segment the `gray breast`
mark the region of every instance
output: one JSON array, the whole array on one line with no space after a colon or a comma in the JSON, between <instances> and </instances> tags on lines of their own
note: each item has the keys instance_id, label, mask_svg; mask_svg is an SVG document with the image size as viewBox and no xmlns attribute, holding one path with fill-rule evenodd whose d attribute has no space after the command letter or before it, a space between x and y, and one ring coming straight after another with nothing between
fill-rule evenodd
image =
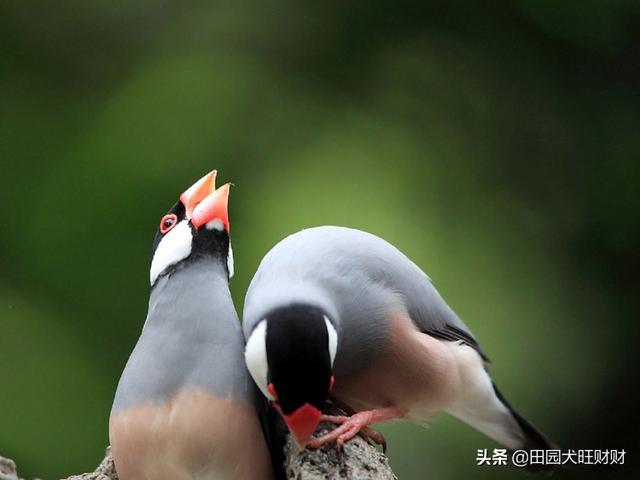
<instances>
[{"instance_id":1,"label":"gray breast","mask_svg":"<svg viewBox=\"0 0 640 480\"><path fill-rule=\"evenodd\" d=\"M128 361L120 380L113 405L113 411L150 401L162 401L182 387L195 387L222 397L229 395L239 399L250 400L253 394L249 378L244 366L243 355L243 337L230 294L225 269L212 260L203 259L186 265L169 276L159 279L151 293L147 318L138 342Z\"/></svg>"}]
</instances>

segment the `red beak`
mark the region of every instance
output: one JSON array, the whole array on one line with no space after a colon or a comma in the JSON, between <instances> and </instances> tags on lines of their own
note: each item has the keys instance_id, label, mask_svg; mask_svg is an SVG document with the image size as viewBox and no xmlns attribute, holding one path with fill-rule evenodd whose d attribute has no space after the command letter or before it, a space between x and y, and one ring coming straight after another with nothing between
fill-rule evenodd
<instances>
[{"instance_id":1,"label":"red beak","mask_svg":"<svg viewBox=\"0 0 640 480\"><path fill-rule=\"evenodd\" d=\"M223 228L228 232L230 227L228 217L228 198L230 187L229 182L218 189L215 188L215 182L217 171L214 170L203 177L183 193L180 197L180 201L184 205L186 212L186 217L191 220L192 224L197 228L214 221L219 220Z\"/></svg>"},{"instance_id":2,"label":"red beak","mask_svg":"<svg viewBox=\"0 0 640 480\"><path fill-rule=\"evenodd\" d=\"M309 404L305 404L289 415L282 414L284 420L293 436L296 443L300 449L304 449L307 444L310 440L320 421L321 411Z\"/></svg>"}]
</instances>

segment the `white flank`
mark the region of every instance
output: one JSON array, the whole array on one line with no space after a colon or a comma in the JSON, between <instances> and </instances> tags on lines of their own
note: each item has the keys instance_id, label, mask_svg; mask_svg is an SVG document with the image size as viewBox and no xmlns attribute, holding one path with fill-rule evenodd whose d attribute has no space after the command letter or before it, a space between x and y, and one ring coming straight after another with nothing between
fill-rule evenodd
<instances>
[{"instance_id":1,"label":"white flank","mask_svg":"<svg viewBox=\"0 0 640 480\"><path fill-rule=\"evenodd\" d=\"M463 383L463 391L460 397L447 411L452 415L460 419L508 448L515 449L523 448L524 440L523 434L516 421L504 404L499 400L495 393L492 382L477 352L470 347L458 342L441 342L447 345L452 355L457 359L459 372Z\"/></svg>"}]
</instances>

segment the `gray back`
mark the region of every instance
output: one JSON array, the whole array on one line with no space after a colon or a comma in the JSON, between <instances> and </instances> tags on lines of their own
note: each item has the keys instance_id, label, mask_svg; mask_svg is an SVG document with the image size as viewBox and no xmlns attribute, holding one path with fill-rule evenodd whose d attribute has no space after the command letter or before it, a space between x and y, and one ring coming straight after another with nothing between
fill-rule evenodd
<instances>
[{"instance_id":1,"label":"gray back","mask_svg":"<svg viewBox=\"0 0 640 480\"><path fill-rule=\"evenodd\" d=\"M456 327L474 338L468 328L443 300L425 273L398 249L382 239L366 232L343 227L324 226L307 229L291 235L280 242L264 257L251 283L246 296L243 314L245 338L258 322L273 308L295 302L311 303L323 308L329 313L337 327L339 336L338 353L336 359L336 372L345 373L367 363L373 353L385 343L388 309L399 305L407 310L417 327L423 331L444 329L448 326Z\"/></svg>"}]
</instances>

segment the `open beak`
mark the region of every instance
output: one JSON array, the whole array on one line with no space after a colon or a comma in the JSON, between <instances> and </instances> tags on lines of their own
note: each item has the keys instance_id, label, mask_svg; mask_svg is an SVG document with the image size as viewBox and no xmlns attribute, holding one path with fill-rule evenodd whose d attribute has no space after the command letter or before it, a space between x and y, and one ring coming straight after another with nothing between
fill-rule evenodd
<instances>
[{"instance_id":1,"label":"open beak","mask_svg":"<svg viewBox=\"0 0 640 480\"><path fill-rule=\"evenodd\" d=\"M223 228L228 232L230 227L228 217L228 197L231 184L227 183L216 190L215 183L217 171L213 170L195 183L180 196L180 201L184 205L186 212L186 217L191 220L192 224L197 228L214 221L219 220Z\"/></svg>"},{"instance_id":2,"label":"open beak","mask_svg":"<svg viewBox=\"0 0 640 480\"><path fill-rule=\"evenodd\" d=\"M307 403L288 415L282 413L282 416L294 439L300 450L304 449L311 439L320 421L321 411L313 406Z\"/></svg>"},{"instance_id":3,"label":"open beak","mask_svg":"<svg viewBox=\"0 0 640 480\"><path fill-rule=\"evenodd\" d=\"M206 197L215 191L215 182L217 174L217 170L214 170L204 176L196 182L180 196L180 200L185 207L187 216L190 218L196 206Z\"/></svg>"}]
</instances>

